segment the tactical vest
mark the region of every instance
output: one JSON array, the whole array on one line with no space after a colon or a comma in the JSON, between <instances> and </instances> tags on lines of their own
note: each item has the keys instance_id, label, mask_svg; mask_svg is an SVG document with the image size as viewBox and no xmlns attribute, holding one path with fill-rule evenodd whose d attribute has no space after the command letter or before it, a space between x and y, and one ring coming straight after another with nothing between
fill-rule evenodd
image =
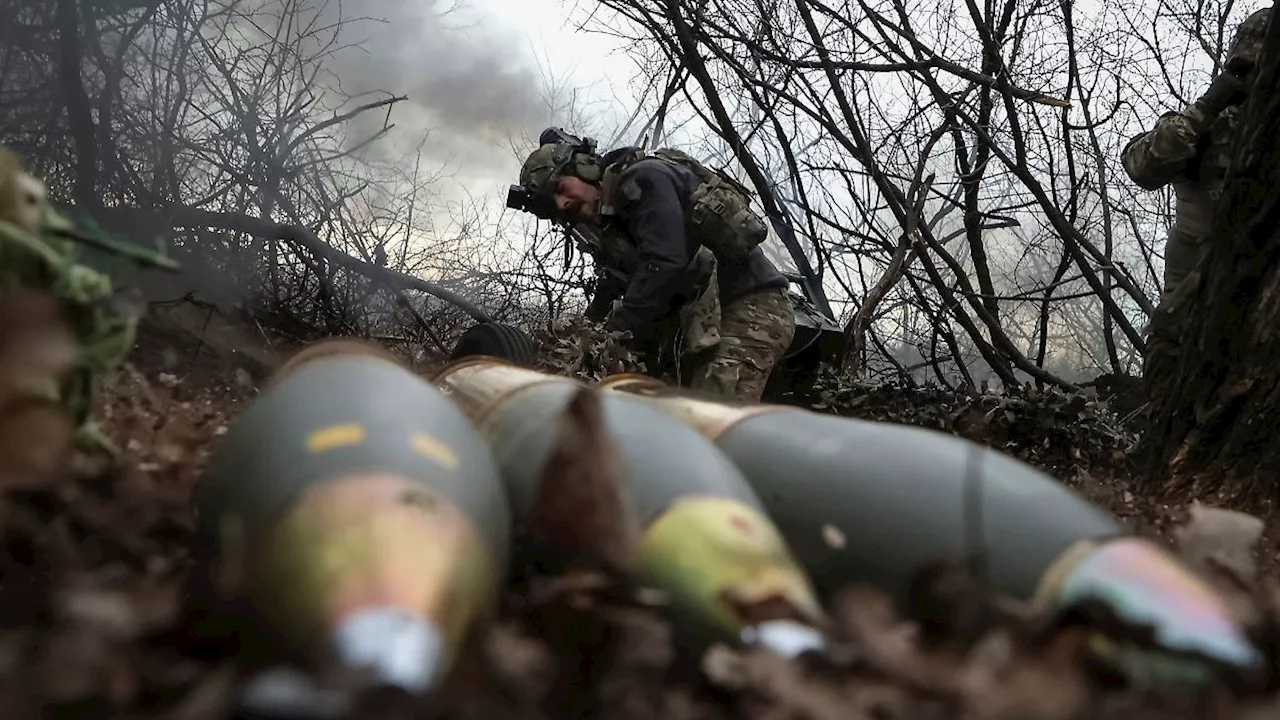
<instances>
[{"instance_id":1,"label":"tactical vest","mask_svg":"<svg viewBox=\"0 0 1280 720\"><path fill-rule=\"evenodd\" d=\"M692 172L700 181L685 204L686 230L690 239L709 249L720 264L745 264L751 252L767 238L767 228L763 220L749 206L754 193L725 173L711 170L687 154L675 149L660 149L647 154L639 150L606 168L601 181L601 217L609 219L615 216L614 201L622 174L635 163L648 159L657 159L670 165L682 167Z\"/></svg>"}]
</instances>

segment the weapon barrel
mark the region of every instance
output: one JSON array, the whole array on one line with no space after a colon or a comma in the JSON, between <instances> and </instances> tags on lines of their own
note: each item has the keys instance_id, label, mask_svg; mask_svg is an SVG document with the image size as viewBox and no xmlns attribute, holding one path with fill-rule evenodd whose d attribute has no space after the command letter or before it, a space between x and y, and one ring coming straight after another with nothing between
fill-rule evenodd
<instances>
[{"instance_id":1,"label":"weapon barrel","mask_svg":"<svg viewBox=\"0 0 1280 720\"><path fill-rule=\"evenodd\" d=\"M793 407L761 405L738 407L680 396L652 378L628 374L608 377L599 384L608 390L643 398L712 440L740 468L824 598L851 583L872 583L902 596L915 573L928 562L964 559L968 553L981 552L988 578L998 592L1021 600L1060 606L1091 596L1102 598L1130 619L1155 624L1169 646L1200 651L1231 664L1248 665L1257 659L1220 599L1156 545L1130 536L1118 520L1043 473L1019 461L968 441L921 428L836 417Z\"/></svg>"},{"instance_id":2,"label":"weapon barrel","mask_svg":"<svg viewBox=\"0 0 1280 720\"><path fill-rule=\"evenodd\" d=\"M576 380L512 366L490 358L470 358L445 367L435 378L437 386L466 412L489 443L499 464L518 523L528 518L548 485L570 469L563 453L563 417L582 392L599 399L603 429L620 468L618 487L637 520L639 581L665 592L674 610L692 632L705 636L737 636L753 623L745 618L771 598L784 600L797 615L819 625L821 613L808 580L762 510L759 498L737 469L720 451L691 429L672 420L660 410L627 395L601 393Z\"/></svg>"},{"instance_id":3,"label":"weapon barrel","mask_svg":"<svg viewBox=\"0 0 1280 720\"><path fill-rule=\"evenodd\" d=\"M508 558L509 509L495 460L466 417L433 387L387 357L344 340L317 345L291 360L232 426L212 457L197 497L203 539L223 555L242 553L247 573L243 590L255 614L292 653L322 666L331 661L372 670L375 679L418 693L436 688L445 680L466 638L495 603Z\"/></svg>"}]
</instances>

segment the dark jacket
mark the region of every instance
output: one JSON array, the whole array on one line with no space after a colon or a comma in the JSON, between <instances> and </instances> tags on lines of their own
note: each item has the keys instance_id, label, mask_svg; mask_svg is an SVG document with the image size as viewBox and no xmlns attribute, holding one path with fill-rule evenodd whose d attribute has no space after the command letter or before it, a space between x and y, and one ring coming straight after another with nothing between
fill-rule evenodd
<instances>
[{"instance_id":1,"label":"dark jacket","mask_svg":"<svg viewBox=\"0 0 1280 720\"><path fill-rule=\"evenodd\" d=\"M637 338L648 334L658 319L675 310L684 299L685 270L699 248L685 232L685 205L699 181L690 170L655 159L647 159L635 163L620 175L613 203L614 215L604 219L606 226L623 232L637 251L637 262L626 287L621 306L610 319L611 329L628 330ZM788 282L759 247L755 247L746 263L735 265L719 264L717 269L721 306L726 306L745 295L762 289L787 287Z\"/></svg>"}]
</instances>

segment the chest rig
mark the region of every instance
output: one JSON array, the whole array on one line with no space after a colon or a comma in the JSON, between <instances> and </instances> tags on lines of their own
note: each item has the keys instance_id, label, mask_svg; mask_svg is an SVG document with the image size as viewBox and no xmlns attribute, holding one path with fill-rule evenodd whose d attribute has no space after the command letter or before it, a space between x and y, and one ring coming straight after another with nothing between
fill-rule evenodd
<instances>
[{"instance_id":1,"label":"chest rig","mask_svg":"<svg viewBox=\"0 0 1280 720\"><path fill-rule=\"evenodd\" d=\"M636 148L605 168L601 181L601 203L599 213L606 232L619 229L618 195L624 172L643 160L657 160L673 167L683 167L697 177L698 183L684 204L685 226L690 240L710 250L718 262L724 264L741 264L747 262L751 253L767 236L766 223L750 207L754 193L725 173L712 170L687 154L675 149L663 148L648 154Z\"/></svg>"}]
</instances>

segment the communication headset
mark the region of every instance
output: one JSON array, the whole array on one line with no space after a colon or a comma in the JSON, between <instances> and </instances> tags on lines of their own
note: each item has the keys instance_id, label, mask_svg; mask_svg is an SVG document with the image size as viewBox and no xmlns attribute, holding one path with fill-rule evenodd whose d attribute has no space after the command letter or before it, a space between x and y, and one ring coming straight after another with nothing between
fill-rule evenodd
<instances>
[{"instance_id":1,"label":"communication headset","mask_svg":"<svg viewBox=\"0 0 1280 720\"><path fill-rule=\"evenodd\" d=\"M570 162L574 163L573 174L587 182L597 183L602 179L604 169L601 165L596 152L597 144L595 140L590 138L580 138L566 132L561 128L546 128L539 137L539 145L554 143L555 147L552 157L553 174L559 174Z\"/></svg>"}]
</instances>

